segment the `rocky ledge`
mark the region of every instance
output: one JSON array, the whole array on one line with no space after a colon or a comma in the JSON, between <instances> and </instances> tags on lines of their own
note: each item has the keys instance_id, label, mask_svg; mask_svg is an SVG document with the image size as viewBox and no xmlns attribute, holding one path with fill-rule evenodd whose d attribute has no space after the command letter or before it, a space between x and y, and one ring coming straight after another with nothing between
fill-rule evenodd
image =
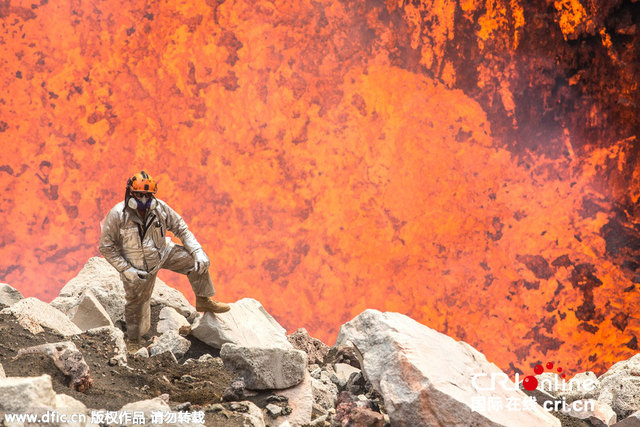
<instances>
[{"instance_id":1,"label":"rocky ledge","mask_svg":"<svg viewBox=\"0 0 640 427\"><path fill-rule=\"evenodd\" d=\"M592 371L575 375L568 388L559 377L546 373L527 379L541 385L535 388L515 383L474 347L446 336L401 314L366 310L342 326L334 346L330 348L301 329L289 335L256 299L243 299L232 304L230 312L218 315L197 313L182 295L158 279L152 300L152 330L138 348L127 348L124 338L124 292L117 272L103 258L91 258L76 278L72 279L50 304L23 296L9 285L0 283L0 413L5 426L39 425L82 426L128 425L287 426L530 426L640 426L640 355L616 364L598 378ZM39 417L31 420L15 418L22 414Z\"/></svg>"}]
</instances>

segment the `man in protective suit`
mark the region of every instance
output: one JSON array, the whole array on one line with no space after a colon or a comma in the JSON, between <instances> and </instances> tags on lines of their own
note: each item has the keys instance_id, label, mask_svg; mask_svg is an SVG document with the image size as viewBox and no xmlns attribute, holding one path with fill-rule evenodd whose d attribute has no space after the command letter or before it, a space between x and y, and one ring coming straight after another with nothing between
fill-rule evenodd
<instances>
[{"instance_id":1,"label":"man in protective suit","mask_svg":"<svg viewBox=\"0 0 640 427\"><path fill-rule=\"evenodd\" d=\"M154 197L157 190L156 182L144 170L130 178L127 182L125 200L117 204L107 215L103 223L99 249L102 255L120 274L125 289L125 320L127 327L127 336L130 341L137 341L150 330L150 301L158 270L162 268L187 275L196 297L196 310L203 312L223 313L230 309L229 305L219 302L212 298L215 293L208 270L209 259L181 216L164 202ZM182 245L174 244L166 234L168 230L181 240Z\"/></svg>"}]
</instances>

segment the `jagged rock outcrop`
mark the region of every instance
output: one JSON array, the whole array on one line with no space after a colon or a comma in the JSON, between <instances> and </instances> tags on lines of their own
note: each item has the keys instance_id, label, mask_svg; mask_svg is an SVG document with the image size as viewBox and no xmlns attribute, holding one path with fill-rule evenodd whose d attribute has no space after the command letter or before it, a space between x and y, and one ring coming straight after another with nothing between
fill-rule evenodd
<instances>
[{"instance_id":1,"label":"jagged rock outcrop","mask_svg":"<svg viewBox=\"0 0 640 427\"><path fill-rule=\"evenodd\" d=\"M509 389L500 383L490 392L475 389L471 381L474 375L502 374L499 368L486 360L485 356L466 343L456 341L405 316L397 313L382 313L376 310L367 310L341 327L336 344L352 344L362 356L362 367L367 379L382 396L392 424L400 426L428 426L479 425L494 426L535 425L560 426L560 421L540 407L534 407L529 411L506 411L472 410L472 398L480 396L491 396L503 399L505 405L508 398L523 400L527 398L521 391Z\"/></svg>"}]
</instances>

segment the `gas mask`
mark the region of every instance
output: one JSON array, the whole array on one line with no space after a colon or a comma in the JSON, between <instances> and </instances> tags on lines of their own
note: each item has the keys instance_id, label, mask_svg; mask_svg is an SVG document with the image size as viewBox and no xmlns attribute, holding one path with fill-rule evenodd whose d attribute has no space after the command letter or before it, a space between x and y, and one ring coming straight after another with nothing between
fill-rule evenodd
<instances>
[{"instance_id":1,"label":"gas mask","mask_svg":"<svg viewBox=\"0 0 640 427\"><path fill-rule=\"evenodd\" d=\"M150 209L154 209L157 203L155 198L150 195L145 195L139 199L131 195L128 201L128 206L132 209L145 210Z\"/></svg>"}]
</instances>

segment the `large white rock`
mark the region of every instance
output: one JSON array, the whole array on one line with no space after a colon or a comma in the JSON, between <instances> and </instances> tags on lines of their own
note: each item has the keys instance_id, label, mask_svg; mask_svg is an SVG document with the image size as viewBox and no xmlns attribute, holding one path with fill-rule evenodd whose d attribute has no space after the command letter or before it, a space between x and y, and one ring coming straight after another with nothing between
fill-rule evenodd
<instances>
[{"instance_id":1,"label":"large white rock","mask_svg":"<svg viewBox=\"0 0 640 427\"><path fill-rule=\"evenodd\" d=\"M606 372L598 378L599 382L599 386L596 392L597 396L597 400L608 404L615 411L619 418L623 418L632 413L640 411L640 352L629 359L622 361L616 363Z\"/></svg>"},{"instance_id":2,"label":"large white rock","mask_svg":"<svg viewBox=\"0 0 640 427\"><path fill-rule=\"evenodd\" d=\"M293 349L292 344L287 340L286 331L264 308L257 300L246 298L230 304L230 311L220 314L206 313L197 317L192 325L192 335L209 345L216 348L222 348L222 344L229 343L244 347L277 347L285 349Z\"/></svg>"},{"instance_id":3,"label":"large white rock","mask_svg":"<svg viewBox=\"0 0 640 427\"><path fill-rule=\"evenodd\" d=\"M114 324L119 321L123 321L124 317L125 294L123 285L118 272L103 257L91 257L76 277L70 280L60 291L59 295L50 304L65 313L69 313L72 309L78 305L85 290L90 289L108 314ZM180 292L168 286L157 277L151 300L151 305L159 304L172 307L187 317L196 311Z\"/></svg>"},{"instance_id":4,"label":"large white rock","mask_svg":"<svg viewBox=\"0 0 640 427\"><path fill-rule=\"evenodd\" d=\"M524 403L529 398L510 381L495 381L495 387L486 387L492 375L506 376L497 366L487 361L485 356L466 343L457 341L398 313L382 313L376 310L367 310L341 327L335 346L353 344L362 355L363 373L384 399L385 406L393 426L465 426L469 425L488 426L561 426L560 421L539 406L520 410L496 410L476 404L483 399L500 400L505 409L510 399ZM489 391L482 391L486 388L493 388Z\"/></svg>"},{"instance_id":5,"label":"large white rock","mask_svg":"<svg viewBox=\"0 0 640 427\"><path fill-rule=\"evenodd\" d=\"M15 303L23 299L24 299L23 295L16 289L5 283L0 283L0 307L5 307L10 306Z\"/></svg>"},{"instance_id":6,"label":"large white rock","mask_svg":"<svg viewBox=\"0 0 640 427\"><path fill-rule=\"evenodd\" d=\"M165 306L161 310L159 314L159 320L157 326L157 332L160 334L170 331L178 332L182 326L190 326L190 325L186 318L172 307Z\"/></svg>"},{"instance_id":7,"label":"large white rock","mask_svg":"<svg viewBox=\"0 0 640 427\"><path fill-rule=\"evenodd\" d=\"M56 409L56 394L53 389L50 375L45 374L38 377L9 377L4 379L0 379L0 411L15 413L26 413L34 408L52 409Z\"/></svg>"},{"instance_id":8,"label":"large white rock","mask_svg":"<svg viewBox=\"0 0 640 427\"><path fill-rule=\"evenodd\" d=\"M265 423L268 427L303 426L309 424L311 420L313 405L313 395L311 377L307 372L302 382L296 386L283 390L279 390L276 394L288 397L288 405L292 408L292 412L288 415L284 416L279 416L274 419L267 415L264 417Z\"/></svg>"},{"instance_id":9,"label":"large white rock","mask_svg":"<svg viewBox=\"0 0 640 427\"><path fill-rule=\"evenodd\" d=\"M223 345L220 354L226 368L243 377L247 388L256 390L289 388L298 384L302 381L307 373L307 365L308 355L303 351L294 349L245 347L227 343Z\"/></svg>"},{"instance_id":10,"label":"large white rock","mask_svg":"<svg viewBox=\"0 0 640 427\"><path fill-rule=\"evenodd\" d=\"M19 301L9 307L2 310L1 313L9 313L19 319L25 317L40 325L51 329L65 336L77 334L81 331L65 314L46 303L34 297L30 297Z\"/></svg>"},{"instance_id":11,"label":"large white rock","mask_svg":"<svg viewBox=\"0 0 640 427\"><path fill-rule=\"evenodd\" d=\"M91 257L75 278L72 278L60 291L58 296L50 304L66 313L79 304L85 290L90 289L103 307L109 315L113 323L123 319L124 317L124 289L118 271L113 268L104 258L98 257Z\"/></svg>"},{"instance_id":12,"label":"large white rock","mask_svg":"<svg viewBox=\"0 0 640 427\"><path fill-rule=\"evenodd\" d=\"M90 289L86 289L80 297L78 305L71 309L67 314L71 321L84 331L91 329L105 326L112 327L114 326L112 321L109 315Z\"/></svg>"}]
</instances>

